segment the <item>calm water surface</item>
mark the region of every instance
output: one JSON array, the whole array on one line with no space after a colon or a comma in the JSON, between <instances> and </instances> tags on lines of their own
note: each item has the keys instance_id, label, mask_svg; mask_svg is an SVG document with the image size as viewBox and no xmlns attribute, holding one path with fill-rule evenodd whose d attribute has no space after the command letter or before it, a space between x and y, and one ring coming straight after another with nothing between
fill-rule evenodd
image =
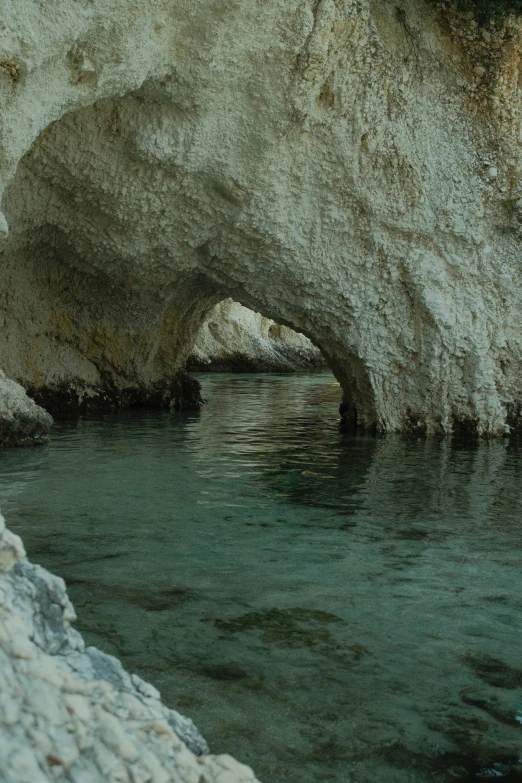
<instances>
[{"instance_id":1,"label":"calm water surface","mask_svg":"<svg viewBox=\"0 0 522 783\"><path fill-rule=\"evenodd\" d=\"M487 779L522 780L519 758L522 745L522 524L522 450L503 441L482 444L340 436L337 431L338 387L328 373L298 376L200 376L209 404L197 415L138 411L56 424L51 444L40 449L3 451L0 455L0 505L12 529L22 535L31 558L66 578L86 641L120 657L126 666L158 686L166 703L193 717L215 752L229 752L254 767L263 783L416 783Z\"/></svg>"}]
</instances>

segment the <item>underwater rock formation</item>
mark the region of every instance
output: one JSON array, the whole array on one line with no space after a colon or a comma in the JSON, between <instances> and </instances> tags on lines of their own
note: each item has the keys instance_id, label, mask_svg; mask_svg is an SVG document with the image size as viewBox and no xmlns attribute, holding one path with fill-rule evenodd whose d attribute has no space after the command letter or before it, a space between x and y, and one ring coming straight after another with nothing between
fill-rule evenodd
<instances>
[{"instance_id":1,"label":"underwater rock formation","mask_svg":"<svg viewBox=\"0 0 522 783\"><path fill-rule=\"evenodd\" d=\"M320 351L304 336L287 327L279 325L231 300L225 300L214 307L198 334L186 367L190 371L271 372L291 372L296 370L322 367L325 363Z\"/></svg>"},{"instance_id":2,"label":"underwater rock formation","mask_svg":"<svg viewBox=\"0 0 522 783\"><path fill-rule=\"evenodd\" d=\"M271 0L260 5L249 0L204 0L200 3L93 0L87 4L61 0L53 4L0 0L0 192L2 196L0 294L3 323L0 363L7 375L51 400L55 392L146 398L149 392L166 396L190 354L197 332L214 305L228 297L304 334L321 350L343 387L347 423L390 432L504 434L517 424L522 397L521 174L521 25L510 17L499 28L417 0L388 3L383 0Z\"/></svg>"},{"instance_id":3,"label":"underwater rock formation","mask_svg":"<svg viewBox=\"0 0 522 783\"><path fill-rule=\"evenodd\" d=\"M81 635L69 626L76 618L62 579L27 561L21 540L5 528L4 519L0 516L0 720L0 770L3 783L47 783L58 780L91 783L104 780L108 783L255 783L253 771L226 755L209 755L207 744L190 720L163 705L157 690L137 676L128 674L117 659L93 647L86 648Z\"/></svg>"},{"instance_id":4,"label":"underwater rock formation","mask_svg":"<svg viewBox=\"0 0 522 783\"><path fill-rule=\"evenodd\" d=\"M37 445L47 441L49 431L53 422L52 417L42 408L29 398L22 387L13 381L5 377L4 373L0 370L0 446L27 445Z\"/></svg>"}]
</instances>

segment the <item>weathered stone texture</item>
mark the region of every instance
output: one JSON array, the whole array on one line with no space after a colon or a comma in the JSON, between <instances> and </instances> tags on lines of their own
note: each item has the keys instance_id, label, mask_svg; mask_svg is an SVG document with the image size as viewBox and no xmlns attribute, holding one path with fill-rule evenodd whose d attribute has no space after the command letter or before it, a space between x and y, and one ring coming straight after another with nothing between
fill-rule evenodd
<instances>
[{"instance_id":1,"label":"weathered stone texture","mask_svg":"<svg viewBox=\"0 0 522 783\"><path fill-rule=\"evenodd\" d=\"M187 370L245 372L291 372L296 370L323 367L325 363L320 351L304 336L287 327L283 326L228 299L215 306L198 332L187 366Z\"/></svg>"},{"instance_id":2,"label":"weathered stone texture","mask_svg":"<svg viewBox=\"0 0 522 783\"><path fill-rule=\"evenodd\" d=\"M52 417L42 408L29 398L22 387L17 383L5 377L4 373L0 370L0 446L27 445L34 445L46 442L48 434L53 422Z\"/></svg>"},{"instance_id":3,"label":"weathered stone texture","mask_svg":"<svg viewBox=\"0 0 522 783\"><path fill-rule=\"evenodd\" d=\"M262 4L246 0L144 0L35 2L0 0L0 182L2 189L0 306L4 319L0 364L9 376L32 388L104 388L123 392L169 386L189 355L196 333L213 306L227 297L307 335L323 352L343 385L348 420L385 431L507 433L512 412L520 409L522 380L520 229L522 187L520 127L521 28L510 19L501 30L479 28L474 22L416 0L391 3L380 0L271 0Z\"/></svg>"}]
</instances>

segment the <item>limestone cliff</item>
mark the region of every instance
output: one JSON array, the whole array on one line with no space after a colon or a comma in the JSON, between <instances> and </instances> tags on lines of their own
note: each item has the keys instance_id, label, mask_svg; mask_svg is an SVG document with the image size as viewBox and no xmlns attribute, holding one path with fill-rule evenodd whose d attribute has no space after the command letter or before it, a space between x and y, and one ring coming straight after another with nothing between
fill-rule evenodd
<instances>
[{"instance_id":1,"label":"limestone cliff","mask_svg":"<svg viewBox=\"0 0 522 783\"><path fill-rule=\"evenodd\" d=\"M322 351L343 386L345 421L382 430L450 433L456 429L500 436L518 421L522 394L521 196L521 26L510 18L499 29L417 0L270 0L261 4L250 0L141 0L54 1L0 0L0 188L2 192L0 298L3 326L0 363L8 376L52 399L64 391L101 397L169 400L201 324L214 305L228 297L308 336Z\"/></svg>"},{"instance_id":2,"label":"limestone cliff","mask_svg":"<svg viewBox=\"0 0 522 783\"><path fill-rule=\"evenodd\" d=\"M187 364L188 371L273 372L291 372L296 370L323 367L325 362L320 352L306 337L287 327L278 325L273 321L229 299L222 302L215 306L200 329Z\"/></svg>"},{"instance_id":3,"label":"limestone cliff","mask_svg":"<svg viewBox=\"0 0 522 783\"><path fill-rule=\"evenodd\" d=\"M69 626L76 618L62 579L27 561L21 540L5 528L4 519L0 516L0 719L0 777L3 783L46 783L57 780L90 783L101 781L107 783L256 783L253 772L227 755L209 755L206 743L190 720L162 705L158 691L135 675L129 675L115 658L84 644L81 635Z\"/></svg>"}]
</instances>

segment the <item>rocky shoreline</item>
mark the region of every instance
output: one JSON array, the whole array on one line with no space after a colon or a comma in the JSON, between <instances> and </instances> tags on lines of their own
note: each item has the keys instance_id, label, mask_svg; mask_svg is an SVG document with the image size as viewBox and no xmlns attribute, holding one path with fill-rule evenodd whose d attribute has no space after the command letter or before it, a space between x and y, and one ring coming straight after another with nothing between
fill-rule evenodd
<instances>
[{"instance_id":1,"label":"rocky shoreline","mask_svg":"<svg viewBox=\"0 0 522 783\"><path fill-rule=\"evenodd\" d=\"M22 386L6 377L0 369L0 446L20 446L39 445L48 441L48 434L53 423L51 415L29 398Z\"/></svg>"},{"instance_id":2,"label":"rocky shoreline","mask_svg":"<svg viewBox=\"0 0 522 783\"><path fill-rule=\"evenodd\" d=\"M70 626L76 617L63 580L27 560L21 539L6 529L4 519L0 516L0 675L4 684L0 691L0 766L2 783L48 783L53 780L75 783L257 783L251 769L227 755L211 755L205 741L191 720L162 704L158 690L140 678L125 671L117 659L93 647L86 647L81 635Z\"/></svg>"}]
</instances>

